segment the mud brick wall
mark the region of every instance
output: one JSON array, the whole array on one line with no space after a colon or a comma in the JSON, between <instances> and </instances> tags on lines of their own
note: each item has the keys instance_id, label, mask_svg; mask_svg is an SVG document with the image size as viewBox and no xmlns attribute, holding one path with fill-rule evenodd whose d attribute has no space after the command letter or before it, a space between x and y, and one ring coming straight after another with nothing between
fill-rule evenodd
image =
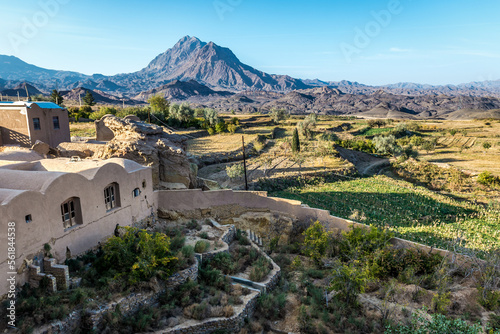
<instances>
[{"instance_id":1,"label":"mud brick wall","mask_svg":"<svg viewBox=\"0 0 500 334\"><path fill-rule=\"evenodd\" d=\"M69 272L68 266L64 265L60 265L56 264L56 260L53 258L44 258L44 271L46 274L50 274L55 277L57 284L57 290L65 290L69 289L70 285L70 281Z\"/></svg>"},{"instance_id":2,"label":"mud brick wall","mask_svg":"<svg viewBox=\"0 0 500 334\"><path fill-rule=\"evenodd\" d=\"M48 284L47 289L50 292L56 292L57 290L57 286L56 279L53 275L44 273L41 273L41 270L39 266L30 265L28 268L29 282L30 286L37 288L39 287L42 280L45 279Z\"/></svg>"}]
</instances>

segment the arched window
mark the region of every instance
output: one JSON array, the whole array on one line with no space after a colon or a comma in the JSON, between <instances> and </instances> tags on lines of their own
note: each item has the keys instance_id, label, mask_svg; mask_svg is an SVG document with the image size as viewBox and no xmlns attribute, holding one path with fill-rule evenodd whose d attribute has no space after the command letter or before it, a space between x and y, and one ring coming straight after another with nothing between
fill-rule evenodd
<instances>
[{"instance_id":1,"label":"arched window","mask_svg":"<svg viewBox=\"0 0 500 334\"><path fill-rule=\"evenodd\" d=\"M82 224L82 220L80 203L80 199L78 197L74 197L67 200L61 204L61 210L63 225L65 229L67 229L79 224Z\"/></svg>"},{"instance_id":2,"label":"arched window","mask_svg":"<svg viewBox=\"0 0 500 334\"><path fill-rule=\"evenodd\" d=\"M113 183L109 185L104 189L104 200L107 212L115 208L120 206L120 204L119 187L117 183Z\"/></svg>"}]
</instances>

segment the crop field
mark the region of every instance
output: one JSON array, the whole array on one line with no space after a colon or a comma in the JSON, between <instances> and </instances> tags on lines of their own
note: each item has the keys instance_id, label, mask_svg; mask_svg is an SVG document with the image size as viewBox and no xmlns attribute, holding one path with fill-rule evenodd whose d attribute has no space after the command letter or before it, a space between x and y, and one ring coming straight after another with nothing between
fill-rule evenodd
<instances>
[{"instance_id":1,"label":"crop field","mask_svg":"<svg viewBox=\"0 0 500 334\"><path fill-rule=\"evenodd\" d=\"M366 224L382 227L386 227L395 232L401 238L441 248L448 248L450 241L460 238L463 246L469 249L481 252L500 248L500 210L498 206L485 207L465 201L458 201L446 195L438 194L425 188L416 186L407 182L393 179L383 175L367 178L353 179L320 185L301 188L291 188L273 193L269 195L298 200L310 206L329 210L332 215L344 218L350 218Z\"/></svg>"}]
</instances>

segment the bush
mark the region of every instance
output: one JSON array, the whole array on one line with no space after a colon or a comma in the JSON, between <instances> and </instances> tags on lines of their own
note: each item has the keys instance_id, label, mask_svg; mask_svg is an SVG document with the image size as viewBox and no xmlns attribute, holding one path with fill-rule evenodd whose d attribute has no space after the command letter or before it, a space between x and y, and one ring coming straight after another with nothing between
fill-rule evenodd
<instances>
[{"instance_id":1,"label":"bush","mask_svg":"<svg viewBox=\"0 0 500 334\"><path fill-rule=\"evenodd\" d=\"M194 250L196 253L205 253L210 248L210 244L208 241L202 240L198 240L195 245Z\"/></svg>"},{"instance_id":2,"label":"bush","mask_svg":"<svg viewBox=\"0 0 500 334\"><path fill-rule=\"evenodd\" d=\"M105 267L116 272L115 278L126 278L129 284L134 284L140 281L148 280L157 274L162 278L166 278L174 272L178 259L172 256L170 250L170 240L165 234L159 233L150 234L145 230L140 230L136 228L124 227L125 232L122 237L111 237L103 246L104 255L103 259Z\"/></svg>"},{"instance_id":3,"label":"bush","mask_svg":"<svg viewBox=\"0 0 500 334\"><path fill-rule=\"evenodd\" d=\"M379 128L385 126L386 124L387 123L383 120L376 120L370 119L372 120L368 120L368 126L372 128L375 127Z\"/></svg>"},{"instance_id":4,"label":"bush","mask_svg":"<svg viewBox=\"0 0 500 334\"><path fill-rule=\"evenodd\" d=\"M258 297L257 305L257 309L266 319L270 320L274 320L281 319L285 316L286 312L285 306L286 306L286 293L273 293L271 294L263 294Z\"/></svg>"},{"instance_id":5,"label":"bush","mask_svg":"<svg viewBox=\"0 0 500 334\"><path fill-rule=\"evenodd\" d=\"M239 127L237 125L233 124L228 124L227 126L227 130L232 134L233 134L237 131Z\"/></svg>"},{"instance_id":6,"label":"bush","mask_svg":"<svg viewBox=\"0 0 500 334\"><path fill-rule=\"evenodd\" d=\"M336 298L350 306L358 306L358 301L357 299L359 294L364 292L370 280L370 276L368 271L366 268L362 268L354 264L342 264L338 263L336 268L333 272L332 279L330 283L330 289L337 291Z\"/></svg>"},{"instance_id":7,"label":"bush","mask_svg":"<svg viewBox=\"0 0 500 334\"><path fill-rule=\"evenodd\" d=\"M193 219L187 223L186 226L189 229L194 230L198 230L198 231L202 229L201 225L195 220Z\"/></svg>"},{"instance_id":8,"label":"bush","mask_svg":"<svg viewBox=\"0 0 500 334\"><path fill-rule=\"evenodd\" d=\"M244 174L244 168L243 164L234 164L234 165L226 167L226 172L229 178L234 179L242 177Z\"/></svg>"},{"instance_id":9,"label":"bush","mask_svg":"<svg viewBox=\"0 0 500 334\"><path fill-rule=\"evenodd\" d=\"M374 137L373 142L375 146L376 151L381 154L388 155L393 155L395 151L397 146L396 143L396 139L394 135L390 135L386 136L378 136Z\"/></svg>"},{"instance_id":10,"label":"bush","mask_svg":"<svg viewBox=\"0 0 500 334\"><path fill-rule=\"evenodd\" d=\"M270 261L266 258L262 256L261 255L254 263L251 268L249 277L251 281L257 282L261 282L268 275L271 270L271 265Z\"/></svg>"},{"instance_id":11,"label":"bush","mask_svg":"<svg viewBox=\"0 0 500 334\"><path fill-rule=\"evenodd\" d=\"M491 148L492 144L491 146L491 143L487 142L484 142L482 146L483 146L484 149L487 149Z\"/></svg>"},{"instance_id":12,"label":"bush","mask_svg":"<svg viewBox=\"0 0 500 334\"><path fill-rule=\"evenodd\" d=\"M210 265L215 268L221 270L225 275L229 275L234 274L238 271L238 264L234 262L231 255L227 253L223 252L224 253L220 253L216 254L214 258L210 261Z\"/></svg>"},{"instance_id":13,"label":"bush","mask_svg":"<svg viewBox=\"0 0 500 334\"><path fill-rule=\"evenodd\" d=\"M488 186L496 186L500 184L500 178L494 176L491 172L487 171L483 171L485 172L480 173L478 177L477 182L483 185Z\"/></svg>"},{"instance_id":14,"label":"bush","mask_svg":"<svg viewBox=\"0 0 500 334\"><path fill-rule=\"evenodd\" d=\"M246 235L239 229L238 229L236 233L236 239L240 245L247 246L245 245L250 245L250 242Z\"/></svg>"},{"instance_id":15,"label":"bush","mask_svg":"<svg viewBox=\"0 0 500 334\"><path fill-rule=\"evenodd\" d=\"M225 132L227 128L226 124L225 122L221 120L215 126L215 132L219 134Z\"/></svg>"},{"instance_id":16,"label":"bush","mask_svg":"<svg viewBox=\"0 0 500 334\"><path fill-rule=\"evenodd\" d=\"M480 334L484 332L480 324L468 324L465 320L459 319L449 319L440 314L434 314L431 320L428 320L420 314L414 313L412 316L410 324L406 325L402 324L395 326L388 325L385 332L387 334L410 334L439 333L446 334L444 333L463 334Z\"/></svg>"}]
</instances>

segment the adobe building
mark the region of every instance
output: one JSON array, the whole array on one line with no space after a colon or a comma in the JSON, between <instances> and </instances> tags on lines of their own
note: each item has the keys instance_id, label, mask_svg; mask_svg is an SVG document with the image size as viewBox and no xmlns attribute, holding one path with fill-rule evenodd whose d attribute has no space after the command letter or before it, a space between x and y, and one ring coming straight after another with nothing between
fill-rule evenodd
<instances>
[{"instance_id":1,"label":"adobe building","mask_svg":"<svg viewBox=\"0 0 500 334\"><path fill-rule=\"evenodd\" d=\"M52 147L56 147L62 142L68 142L71 140L70 135L68 111L52 102L0 102L0 146L5 145L17 145L25 147L31 147L38 140L42 141L48 144Z\"/></svg>"},{"instance_id":2,"label":"adobe building","mask_svg":"<svg viewBox=\"0 0 500 334\"><path fill-rule=\"evenodd\" d=\"M13 161L0 164L0 241L9 240L7 234L10 226L15 224L15 239L17 284L22 285L29 279L28 274L30 264L39 266L43 264L43 250L46 243L50 244L51 248L50 252L58 263L63 263L70 254L77 255L96 246L113 234L117 223L121 226L128 226L148 218L157 210L153 189L151 168L142 166L132 161L118 158L106 160L77 160L58 158L27 162ZM6 248L0 253L0 282L6 282L9 272L7 246L2 243ZM6 293L6 283L1 283L0 288L0 297Z\"/></svg>"}]
</instances>

